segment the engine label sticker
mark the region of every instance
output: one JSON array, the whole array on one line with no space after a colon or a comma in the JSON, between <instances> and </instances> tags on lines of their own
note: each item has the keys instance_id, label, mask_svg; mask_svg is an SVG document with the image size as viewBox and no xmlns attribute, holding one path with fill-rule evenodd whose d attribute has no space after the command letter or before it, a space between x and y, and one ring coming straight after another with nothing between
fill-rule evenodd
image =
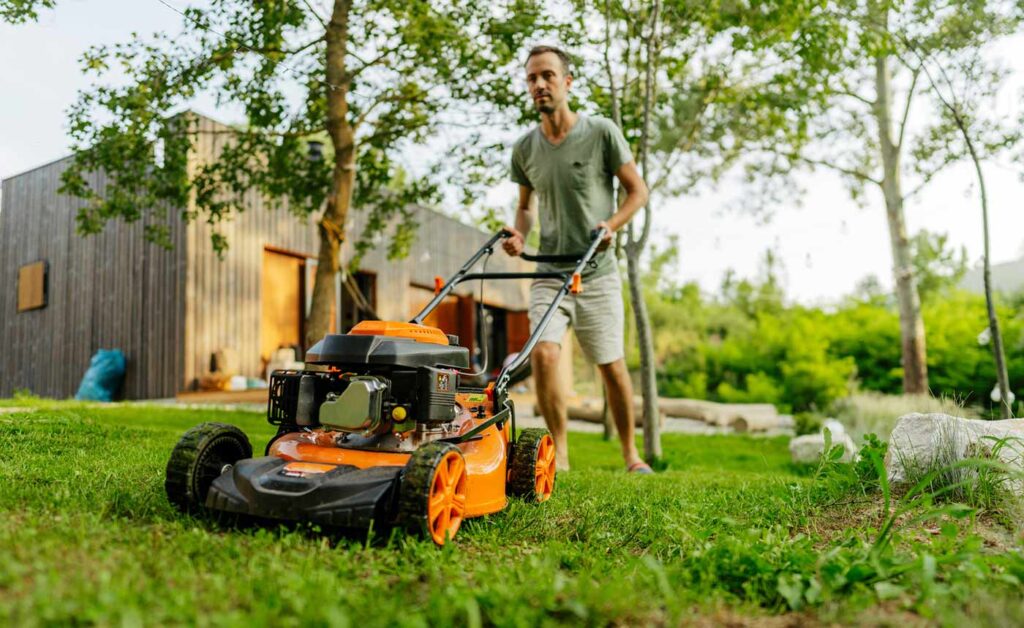
<instances>
[{"instance_id":1,"label":"engine label sticker","mask_svg":"<svg viewBox=\"0 0 1024 628\"><path fill-rule=\"evenodd\" d=\"M451 392L450 379L450 375L446 373L439 373L437 376L437 390L440 392Z\"/></svg>"}]
</instances>

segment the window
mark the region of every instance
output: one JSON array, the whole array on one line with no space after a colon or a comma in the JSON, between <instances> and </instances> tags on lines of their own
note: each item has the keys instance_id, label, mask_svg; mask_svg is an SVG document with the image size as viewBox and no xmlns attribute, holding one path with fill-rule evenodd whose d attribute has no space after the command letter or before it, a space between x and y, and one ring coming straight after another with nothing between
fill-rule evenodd
<instances>
[{"instance_id":1,"label":"window","mask_svg":"<svg viewBox=\"0 0 1024 628\"><path fill-rule=\"evenodd\" d=\"M18 274L18 294L17 311L21 312L45 307L47 303L48 281L48 269L46 261L40 261L20 266Z\"/></svg>"},{"instance_id":2,"label":"window","mask_svg":"<svg viewBox=\"0 0 1024 628\"><path fill-rule=\"evenodd\" d=\"M340 296L341 309L340 324L340 333L346 333L358 322L376 317L375 311L377 306L376 293L376 276L372 274L363 272L356 272L351 274L346 273L345 277L342 281Z\"/></svg>"}]
</instances>

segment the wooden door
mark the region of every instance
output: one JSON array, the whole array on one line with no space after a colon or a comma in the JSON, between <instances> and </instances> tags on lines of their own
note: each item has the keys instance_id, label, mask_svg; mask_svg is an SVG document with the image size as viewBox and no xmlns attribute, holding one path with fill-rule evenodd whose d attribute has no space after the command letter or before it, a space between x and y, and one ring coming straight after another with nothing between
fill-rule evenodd
<instances>
[{"instance_id":1,"label":"wooden door","mask_svg":"<svg viewBox=\"0 0 1024 628\"><path fill-rule=\"evenodd\" d=\"M507 334L507 351L509 354L518 352L522 349L529 338L530 333L528 312L513 312L509 311L506 316Z\"/></svg>"},{"instance_id":2,"label":"wooden door","mask_svg":"<svg viewBox=\"0 0 1024 628\"><path fill-rule=\"evenodd\" d=\"M303 345L305 274L305 259L301 257L265 250L263 256L261 317L261 344L260 353L262 359L269 360L273 351L282 346ZM296 358L301 359L302 355L301 350Z\"/></svg>"}]
</instances>

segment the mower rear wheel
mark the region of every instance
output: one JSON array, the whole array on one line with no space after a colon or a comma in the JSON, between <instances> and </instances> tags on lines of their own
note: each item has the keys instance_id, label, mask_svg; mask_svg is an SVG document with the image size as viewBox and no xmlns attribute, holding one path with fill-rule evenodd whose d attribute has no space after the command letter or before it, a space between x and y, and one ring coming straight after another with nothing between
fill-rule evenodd
<instances>
[{"instance_id":1,"label":"mower rear wheel","mask_svg":"<svg viewBox=\"0 0 1024 628\"><path fill-rule=\"evenodd\" d=\"M193 427L182 436L173 450L166 469L165 488L169 501L180 511L191 514L202 510L211 484L230 466L243 459L252 457L252 447L246 435L237 427L222 423L208 422Z\"/></svg>"},{"instance_id":2,"label":"mower rear wheel","mask_svg":"<svg viewBox=\"0 0 1024 628\"><path fill-rule=\"evenodd\" d=\"M455 445L435 441L418 448L407 463L401 483L399 499L399 523L427 535L438 545L442 545L455 536L465 516L467 500L467 478L465 461L461 452Z\"/></svg>"},{"instance_id":3,"label":"mower rear wheel","mask_svg":"<svg viewBox=\"0 0 1024 628\"><path fill-rule=\"evenodd\" d=\"M550 498L553 492L556 474L555 451L554 441L548 430L540 428L524 429L514 444L509 474L508 492L529 502L543 502Z\"/></svg>"}]
</instances>

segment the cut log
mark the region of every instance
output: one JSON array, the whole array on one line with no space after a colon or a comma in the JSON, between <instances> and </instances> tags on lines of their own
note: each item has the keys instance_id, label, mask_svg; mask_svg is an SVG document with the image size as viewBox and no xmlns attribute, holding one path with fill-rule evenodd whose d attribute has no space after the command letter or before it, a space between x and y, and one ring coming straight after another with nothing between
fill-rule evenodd
<instances>
[{"instance_id":1,"label":"cut log","mask_svg":"<svg viewBox=\"0 0 1024 628\"><path fill-rule=\"evenodd\" d=\"M762 431L780 426L780 419L775 407L770 404L724 404L703 400L668 398L661 398L658 403L660 408L666 416L699 420L709 424L729 427L739 432Z\"/></svg>"},{"instance_id":2,"label":"cut log","mask_svg":"<svg viewBox=\"0 0 1024 628\"><path fill-rule=\"evenodd\" d=\"M588 399L580 399L578 403L570 404L567 408L567 412L569 420L578 420L595 423L603 424L603 404L598 400ZM634 403L635 427L642 427L642 404ZM534 409L535 416L542 416L539 406L535 404ZM662 422L664 422L664 413L662 413Z\"/></svg>"},{"instance_id":3,"label":"cut log","mask_svg":"<svg viewBox=\"0 0 1024 628\"><path fill-rule=\"evenodd\" d=\"M751 432L764 431L780 427L783 421L772 404L724 404L702 400L667 398L659 398L658 404L663 423L666 417L683 418L701 421L711 425L728 427L738 432ZM602 405L600 400L585 398L569 405L567 409L569 419L602 423ZM634 396L634 406L637 427L642 426L642 397ZM534 411L540 417L540 408L535 406Z\"/></svg>"}]
</instances>

